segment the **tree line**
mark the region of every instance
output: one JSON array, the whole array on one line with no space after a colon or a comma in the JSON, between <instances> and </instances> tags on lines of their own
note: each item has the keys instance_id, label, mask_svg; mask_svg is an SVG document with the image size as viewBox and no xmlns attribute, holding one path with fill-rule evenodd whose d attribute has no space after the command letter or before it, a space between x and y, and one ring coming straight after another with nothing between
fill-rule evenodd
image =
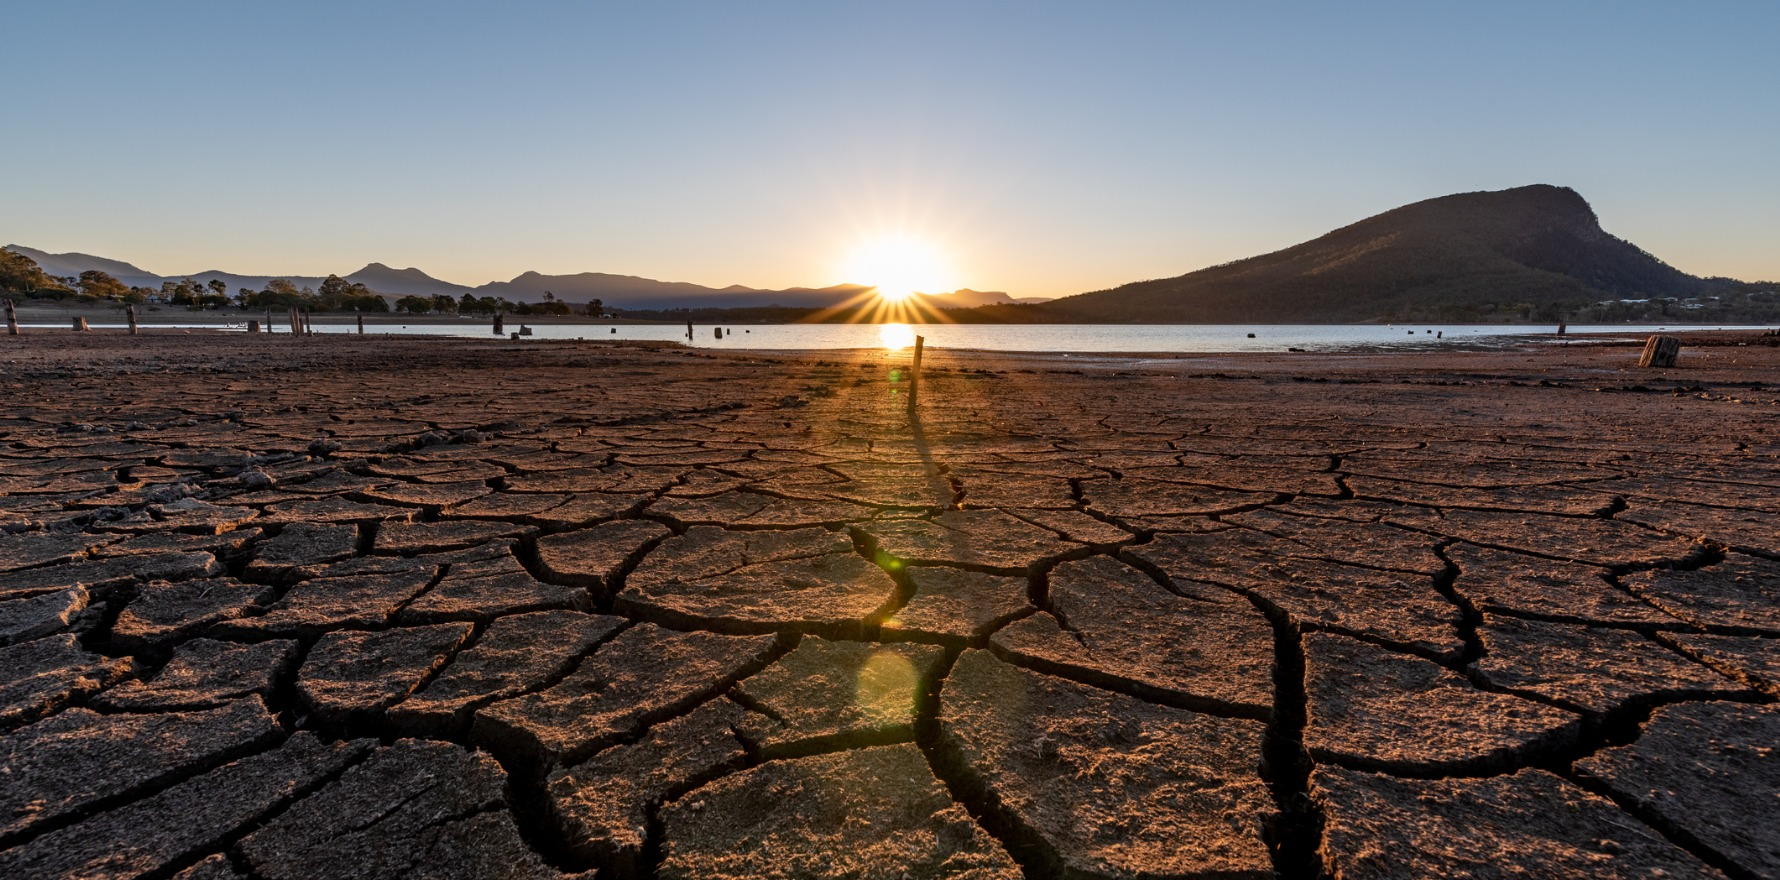
<instances>
[{"instance_id":1,"label":"tree line","mask_svg":"<svg viewBox=\"0 0 1780 880\"><path fill-rule=\"evenodd\" d=\"M103 270L87 270L76 276L51 276L29 257L0 248L0 295L14 298L119 305L161 303L197 311L236 308L243 310L283 310L293 307L312 312L390 313L390 301L361 284L330 275L315 289L280 278L270 279L262 290L240 287L232 294L220 278L202 282L189 278L165 281L158 287L127 285ZM605 313L602 301L596 299L577 310L547 290L541 303L511 302L504 298L464 294L460 299L446 295L401 297L395 301L395 310L410 314L446 314L583 315L597 317Z\"/></svg>"},{"instance_id":2,"label":"tree line","mask_svg":"<svg viewBox=\"0 0 1780 880\"><path fill-rule=\"evenodd\" d=\"M410 295L396 299L395 311L411 314L471 315L476 314L551 315L565 316L578 314L596 318L606 313L601 299L593 299L579 310L556 298L552 291L545 291L543 303L512 302L502 297L478 296L467 292L457 299L445 294L429 296Z\"/></svg>"}]
</instances>

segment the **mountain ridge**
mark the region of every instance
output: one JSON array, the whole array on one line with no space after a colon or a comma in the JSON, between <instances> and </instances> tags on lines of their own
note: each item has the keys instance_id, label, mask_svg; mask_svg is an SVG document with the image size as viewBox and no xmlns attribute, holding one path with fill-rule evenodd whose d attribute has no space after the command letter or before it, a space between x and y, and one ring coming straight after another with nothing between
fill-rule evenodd
<instances>
[{"instance_id":1,"label":"mountain ridge","mask_svg":"<svg viewBox=\"0 0 1780 880\"><path fill-rule=\"evenodd\" d=\"M600 298L606 307L640 309L785 307L792 308L831 308L840 306L872 289L868 285L842 284L819 288L796 287L777 290L753 288L737 284L718 289L689 282L660 281L639 276L597 272L551 275L528 270L507 281L491 281L475 287L440 280L417 268L397 269L377 261L341 278L389 297L446 295L457 299L463 295L504 297L511 301L540 302L546 293L563 302L581 304ZM299 287L319 287L325 276L243 275L213 270L187 275L158 276L127 262L76 252L54 254L21 245L8 245L6 249L32 258L48 274L60 277L75 276L88 269L104 270L129 286L159 287L162 282L190 278L202 284L214 278L223 280L231 291L241 287L263 288L274 278L284 278ZM966 289L925 295L937 307L962 308L1018 302L1002 291L987 292Z\"/></svg>"},{"instance_id":2,"label":"mountain ridge","mask_svg":"<svg viewBox=\"0 0 1780 880\"><path fill-rule=\"evenodd\" d=\"M1477 318L1508 303L1560 316L1564 309L1617 296L1694 296L1718 282L1683 273L1627 241L1606 233L1588 201L1571 188L1537 184L1504 190L1463 193L1422 200L1368 217L1298 245L1168 278L1146 280L1057 299L1038 307L1051 319L1157 323L1298 322L1337 323L1416 315L1454 319Z\"/></svg>"}]
</instances>

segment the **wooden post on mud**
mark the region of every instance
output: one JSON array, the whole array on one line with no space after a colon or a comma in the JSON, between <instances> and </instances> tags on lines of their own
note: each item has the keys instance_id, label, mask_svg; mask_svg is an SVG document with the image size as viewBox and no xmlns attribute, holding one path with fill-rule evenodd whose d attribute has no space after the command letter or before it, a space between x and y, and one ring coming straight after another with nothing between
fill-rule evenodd
<instances>
[{"instance_id":1,"label":"wooden post on mud","mask_svg":"<svg viewBox=\"0 0 1780 880\"><path fill-rule=\"evenodd\" d=\"M297 309L294 305L287 308L287 318L291 334L295 337L301 335L301 331Z\"/></svg>"},{"instance_id":2,"label":"wooden post on mud","mask_svg":"<svg viewBox=\"0 0 1780 880\"><path fill-rule=\"evenodd\" d=\"M365 331L363 314L359 314L357 317L357 335L364 335Z\"/></svg>"},{"instance_id":3,"label":"wooden post on mud","mask_svg":"<svg viewBox=\"0 0 1780 880\"><path fill-rule=\"evenodd\" d=\"M74 317L72 320L72 330L81 332L85 332L89 330L85 317Z\"/></svg>"},{"instance_id":4,"label":"wooden post on mud","mask_svg":"<svg viewBox=\"0 0 1780 880\"><path fill-rule=\"evenodd\" d=\"M258 320L249 320L247 323L247 332L251 334L257 334L261 332L261 322Z\"/></svg>"},{"instance_id":5,"label":"wooden post on mud","mask_svg":"<svg viewBox=\"0 0 1780 880\"><path fill-rule=\"evenodd\" d=\"M313 331L312 318L309 312L306 310L301 313L304 336L312 335Z\"/></svg>"},{"instance_id":6,"label":"wooden post on mud","mask_svg":"<svg viewBox=\"0 0 1780 880\"><path fill-rule=\"evenodd\" d=\"M692 322L688 320L687 327L687 337L689 344L694 339L694 328Z\"/></svg>"},{"instance_id":7,"label":"wooden post on mud","mask_svg":"<svg viewBox=\"0 0 1780 880\"><path fill-rule=\"evenodd\" d=\"M498 312L493 317L492 333L497 336L501 335L504 331L504 315Z\"/></svg>"},{"instance_id":8,"label":"wooden post on mud","mask_svg":"<svg viewBox=\"0 0 1780 880\"><path fill-rule=\"evenodd\" d=\"M1648 338L1638 364L1641 367L1670 368L1675 366L1681 343L1679 337L1654 335Z\"/></svg>"},{"instance_id":9,"label":"wooden post on mud","mask_svg":"<svg viewBox=\"0 0 1780 880\"><path fill-rule=\"evenodd\" d=\"M128 323L129 335L139 335L139 331L135 307L132 303L126 306L126 312Z\"/></svg>"},{"instance_id":10,"label":"wooden post on mud","mask_svg":"<svg viewBox=\"0 0 1780 880\"><path fill-rule=\"evenodd\" d=\"M911 364L907 397L907 409L912 416L916 411L924 344L924 337L917 335L915 339L914 351Z\"/></svg>"},{"instance_id":11,"label":"wooden post on mud","mask_svg":"<svg viewBox=\"0 0 1780 880\"><path fill-rule=\"evenodd\" d=\"M275 332L274 325L271 318L271 314L269 308L265 311L264 325L268 334Z\"/></svg>"},{"instance_id":12,"label":"wooden post on mud","mask_svg":"<svg viewBox=\"0 0 1780 880\"><path fill-rule=\"evenodd\" d=\"M16 309L14 303L11 299L5 299L4 304L8 327L8 334L12 336L20 335L20 329L17 317Z\"/></svg>"},{"instance_id":13,"label":"wooden post on mud","mask_svg":"<svg viewBox=\"0 0 1780 880\"><path fill-rule=\"evenodd\" d=\"M1560 323L1558 326L1556 335L1560 337L1565 337L1567 330L1567 323Z\"/></svg>"}]
</instances>

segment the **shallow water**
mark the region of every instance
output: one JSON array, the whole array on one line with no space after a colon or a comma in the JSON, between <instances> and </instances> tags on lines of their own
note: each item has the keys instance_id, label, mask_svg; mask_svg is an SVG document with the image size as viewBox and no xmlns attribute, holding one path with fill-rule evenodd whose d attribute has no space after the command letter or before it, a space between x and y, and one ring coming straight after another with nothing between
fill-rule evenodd
<instances>
[{"instance_id":1,"label":"shallow water","mask_svg":"<svg viewBox=\"0 0 1780 880\"><path fill-rule=\"evenodd\" d=\"M1367 349L1428 350L1443 348L1488 348L1556 340L1556 326L1428 324L1378 325L1015 325L911 324L910 331L883 330L902 325L804 324L790 325L700 325L695 325L691 343L698 348L783 350L893 348L918 332L930 347L1000 351L1059 352L1276 352L1296 348L1312 351ZM561 339L688 341L683 325L532 325L530 340ZM436 335L473 338L495 338L486 319L458 323L366 324L366 334ZM1568 332L1640 334L1669 330L1762 330L1762 325L1572 325ZM314 328L317 333L356 333L354 323L325 324L318 318ZM244 325L193 324L152 325L175 328L244 329ZM525 322L510 317L505 325L508 332L517 331ZM124 324L95 324L95 330L122 329ZM720 326L724 332L720 340L714 330ZM45 328L66 329L59 323Z\"/></svg>"}]
</instances>

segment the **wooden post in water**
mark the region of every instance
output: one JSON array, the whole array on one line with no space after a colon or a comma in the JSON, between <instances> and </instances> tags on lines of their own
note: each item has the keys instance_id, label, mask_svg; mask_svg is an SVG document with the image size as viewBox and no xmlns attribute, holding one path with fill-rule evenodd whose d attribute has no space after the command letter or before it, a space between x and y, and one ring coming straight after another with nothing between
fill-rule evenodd
<instances>
[{"instance_id":1,"label":"wooden post in water","mask_svg":"<svg viewBox=\"0 0 1780 880\"><path fill-rule=\"evenodd\" d=\"M497 312L493 319L492 331L494 335L501 335L504 331L504 314Z\"/></svg>"},{"instance_id":2,"label":"wooden post in water","mask_svg":"<svg viewBox=\"0 0 1780 880\"><path fill-rule=\"evenodd\" d=\"M267 333L271 333L275 332L273 323L271 319L271 314L269 308L265 311L264 324Z\"/></svg>"},{"instance_id":3,"label":"wooden post in water","mask_svg":"<svg viewBox=\"0 0 1780 880\"><path fill-rule=\"evenodd\" d=\"M313 328L311 314L306 310L301 313L304 335L313 335Z\"/></svg>"},{"instance_id":4,"label":"wooden post in water","mask_svg":"<svg viewBox=\"0 0 1780 880\"><path fill-rule=\"evenodd\" d=\"M295 337L301 335L301 330L297 310L295 306L291 306L287 308L287 318L291 334Z\"/></svg>"},{"instance_id":5,"label":"wooden post in water","mask_svg":"<svg viewBox=\"0 0 1780 880\"><path fill-rule=\"evenodd\" d=\"M132 303L126 306L129 335L138 335L139 331L135 307Z\"/></svg>"},{"instance_id":6,"label":"wooden post in water","mask_svg":"<svg viewBox=\"0 0 1780 880\"><path fill-rule=\"evenodd\" d=\"M1654 335L1649 337L1638 364L1641 367L1670 368L1675 367L1681 344L1680 338L1671 336Z\"/></svg>"},{"instance_id":7,"label":"wooden post in water","mask_svg":"<svg viewBox=\"0 0 1780 880\"><path fill-rule=\"evenodd\" d=\"M723 338L723 331L721 327L714 327L714 338L720 340Z\"/></svg>"},{"instance_id":8,"label":"wooden post in water","mask_svg":"<svg viewBox=\"0 0 1780 880\"><path fill-rule=\"evenodd\" d=\"M688 320L687 327L687 338L690 343L693 339L694 330L692 322Z\"/></svg>"},{"instance_id":9,"label":"wooden post in water","mask_svg":"<svg viewBox=\"0 0 1780 880\"><path fill-rule=\"evenodd\" d=\"M20 329L14 303L11 299L5 299L4 304L8 327L8 334L12 336L20 335Z\"/></svg>"},{"instance_id":10,"label":"wooden post in water","mask_svg":"<svg viewBox=\"0 0 1780 880\"><path fill-rule=\"evenodd\" d=\"M915 339L914 351L910 371L907 398L907 409L912 417L916 412L919 389L924 343L924 337L917 335Z\"/></svg>"},{"instance_id":11,"label":"wooden post in water","mask_svg":"<svg viewBox=\"0 0 1780 880\"><path fill-rule=\"evenodd\" d=\"M261 322L258 320L249 320L247 323L247 332L251 334L257 334L261 332Z\"/></svg>"},{"instance_id":12,"label":"wooden post in water","mask_svg":"<svg viewBox=\"0 0 1780 880\"><path fill-rule=\"evenodd\" d=\"M76 331L85 332L89 330L85 317L74 317L72 320L72 330Z\"/></svg>"},{"instance_id":13,"label":"wooden post in water","mask_svg":"<svg viewBox=\"0 0 1780 880\"><path fill-rule=\"evenodd\" d=\"M359 314L357 317L357 335L364 335L365 331L363 314Z\"/></svg>"}]
</instances>

